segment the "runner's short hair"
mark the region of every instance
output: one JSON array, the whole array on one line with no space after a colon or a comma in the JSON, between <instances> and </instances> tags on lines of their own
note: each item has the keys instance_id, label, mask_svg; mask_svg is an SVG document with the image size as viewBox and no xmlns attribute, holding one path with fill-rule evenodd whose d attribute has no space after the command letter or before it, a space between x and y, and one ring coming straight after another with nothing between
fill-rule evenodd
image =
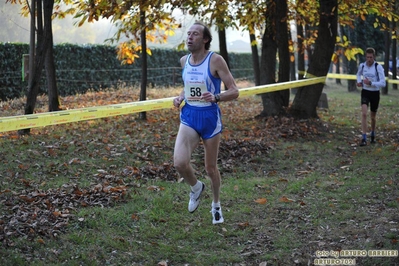
<instances>
[{"instance_id":1,"label":"runner's short hair","mask_svg":"<svg viewBox=\"0 0 399 266\"><path fill-rule=\"evenodd\" d=\"M195 25L200 25L204 27L203 32L203 37L208 40L205 44L205 49L208 50L210 49L210 47L212 39L212 35L208 27L203 23L199 21L198 21L193 24Z\"/></svg>"},{"instance_id":2,"label":"runner's short hair","mask_svg":"<svg viewBox=\"0 0 399 266\"><path fill-rule=\"evenodd\" d=\"M366 49L366 54L373 54L375 57L375 49L370 47Z\"/></svg>"}]
</instances>

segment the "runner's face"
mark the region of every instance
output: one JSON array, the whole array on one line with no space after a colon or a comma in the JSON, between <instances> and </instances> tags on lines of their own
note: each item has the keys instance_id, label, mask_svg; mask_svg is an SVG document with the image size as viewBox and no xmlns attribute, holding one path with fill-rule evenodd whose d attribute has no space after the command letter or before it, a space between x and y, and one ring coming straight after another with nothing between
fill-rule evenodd
<instances>
[{"instance_id":1,"label":"runner's face","mask_svg":"<svg viewBox=\"0 0 399 266\"><path fill-rule=\"evenodd\" d=\"M199 25L194 25L192 26L191 26L187 33L187 37L186 44L189 51L192 52L197 51L203 48L206 42L203 35L203 26Z\"/></svg>"},{"instance_id":2,"label":"runner's face","mask_svg":"<svg viewBox=\"0 0 399 266\"><path fill-rule=\"evenodd\" d=\"M366 62L368 66L371 66L373 64L374 60L374 55L371 53L367 53L366 56Z\"/></svg>"}]
</instances>

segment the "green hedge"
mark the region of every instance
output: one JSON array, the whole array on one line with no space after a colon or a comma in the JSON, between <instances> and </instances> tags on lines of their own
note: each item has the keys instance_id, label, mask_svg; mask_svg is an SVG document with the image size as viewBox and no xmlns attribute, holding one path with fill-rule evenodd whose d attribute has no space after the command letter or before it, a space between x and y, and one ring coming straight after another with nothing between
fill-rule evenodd
<instances>
[{"instance_id":1,"label":"green hedge","mask_svg":"<svg viewBox=\"0 0 399 266\"><path fill-rule=\"evenodd\" d=\"M61 96L84 93L88 90L100 90L104 88L117 88L121 86L134 86L140 84L141 70L141 58L136 59L136 62L132 65L121 65L120 61L116 58L116 51L114 46L102 45L85 45L59 44L54 47L58 91ZM22 62L23 54L29 54L29 45L20 43L0 43L0 100L10 99L22 96L26 93L27 81L22 81ZM179 51L168 49L152 49L152 56L148 56L148 81L151 86L172 86L182 84L181 75L181 68L179 62L180 57L187 53L187 51ZM233 53L229 55L229 59L233 75L237 78L246 78L253 79L252 63L251 54L237 54ZM40 93L46 93L46 83L44 74Z\"/></svg>"},{"instance_id":2,"label":"green hedge","mask_svg":"<svg viewBox=\"0 0 399 266\"><path fill-rule=\"evenodd\" d=\"M27 86L22 83L21 64L22 66L22 54L27 53L29 49L29 45L22 44L0 43L0 99L4 100L8 98L13 98L21 96L22 87Z\"/></svg>"}]
</instances>

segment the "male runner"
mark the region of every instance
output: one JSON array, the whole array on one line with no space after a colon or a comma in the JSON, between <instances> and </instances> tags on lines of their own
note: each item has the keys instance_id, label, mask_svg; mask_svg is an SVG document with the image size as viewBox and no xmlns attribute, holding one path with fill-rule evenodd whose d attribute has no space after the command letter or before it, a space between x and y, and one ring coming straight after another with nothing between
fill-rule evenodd
<instances>
[{"instance_id":1,"label":"male runner","mask_svg":"<svg viewBox=\"0 0 399 266\"><path fill-rule=\"evenodd\" d=\"M209 50L212 37L209 29L204 24L197 22L188 29L186 44L190 54L183 56L180 60L183 71L184 90L173 101L175 107L179 107L184 100L185 104L181 109L180 118L181 122L176 140L174 154L174 166L178 172L191 187L190 198L188 206L189 212L194 212L197 208L200 202L200 197L205 188L205 184L197 179L193 168L190 162L191 156L194 150L199 144L202 138L205 152L205 170L210 179L213 198L211 209L213 224L223 223L224 219L222 213L220 201L220 193L221 179L217 164L218 154L221 137L222 127L221 114L218 103L233 100L237 98L239 94L238 88L230 71L223 57ZM221 93L221 82L223 82L227 89L224 93Z\"/></svg>"}]
</instances>

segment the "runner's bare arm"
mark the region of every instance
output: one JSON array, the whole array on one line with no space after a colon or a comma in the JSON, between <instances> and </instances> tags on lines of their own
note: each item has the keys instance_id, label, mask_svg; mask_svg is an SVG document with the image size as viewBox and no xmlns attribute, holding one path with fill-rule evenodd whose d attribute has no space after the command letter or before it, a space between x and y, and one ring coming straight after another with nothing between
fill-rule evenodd
<instances>
[{"instance_id":1,"label":"runner's bare arm","mask_svg":"<svg viewBox=\"0 0 399 266\"><path fill-rule=\"evenodd\" d=\"M217 54L214 54L211 59L211 72L213 76L218 77L220 78L225 85L227 89L224 93L220 94L220 101L228 101L236 99L239 95L239 91L234 79L223 57Z\"/></svg>"}]
</instances>

